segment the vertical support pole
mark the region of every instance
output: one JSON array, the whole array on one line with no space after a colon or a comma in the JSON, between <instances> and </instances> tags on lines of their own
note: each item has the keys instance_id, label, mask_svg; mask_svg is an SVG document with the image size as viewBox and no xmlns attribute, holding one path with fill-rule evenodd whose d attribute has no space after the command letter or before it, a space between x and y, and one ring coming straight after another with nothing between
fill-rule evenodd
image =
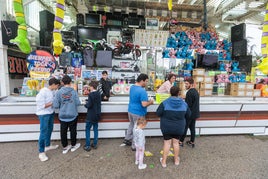
<instances>
[{"instance_id":1,"label":"vertical support pole","mask_svg":"<svg viewBox=\"0 0 268 179\"><path fill-rule=\"evenodd\" d=\"M204 17L203 22L203 29L206 31L208 27L207 16L207 9L206 0L203 0L204 10L204 15L203 19Z\"/></svg>"},{"instance_id":2,"label":"vertical support pole","mask_svg":"<svg viewBox=\"0 0 268 179\"><path fill-rule=\"evenodd\" d=\"M2 33L0 33L0 96L6 96L10 95L10 91L9 76L8 67L7 50L7 46L2 44ZM5 20L6 20L6 11L7 13L6 5L6 1L4 0L0 0L1 5L0 8L0 21ZM3 24L0 24L0 28L2 28L1 25Z\"/></svg>"}]
</instances>

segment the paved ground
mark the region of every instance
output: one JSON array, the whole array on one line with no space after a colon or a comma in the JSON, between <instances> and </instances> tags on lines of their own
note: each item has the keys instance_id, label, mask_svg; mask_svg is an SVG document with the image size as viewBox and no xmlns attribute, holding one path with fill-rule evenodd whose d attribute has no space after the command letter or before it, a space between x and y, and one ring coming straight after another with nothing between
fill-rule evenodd
<instances>
[{"instance_id":1,"label":"paved ground","mask_svg":"<svg viewBox=\"0 0 268 179\"><path fill-rule=\"evenodd\" d=\"M146 149L155 155L151 157L145 157L145 161L149 168L140 171L134 163L134 154L129 147L119 147L123 139L100 139L98 149L86 152L81 148L74 152L70 152L65 155L61 153L61 148L47 153L49 160L45 162L40 162L38 158L37 145L37 141L29 142L0 143L0 179L27 179L31 178L36 179L43 178L47 179L70 178L94 178L101 179L112 178L126 179L130 178L171 179L238 179L268 179L268 136L262 137L256 137L244 135L233 135L231 136L202 136L197 138L196 144L196 148L193 149L187 146L182 147L180 152L181 162L179 166L175 166L171 157L168 159L167 168L162 168L159 162L160 152L163 142L161 137L147 137ZM53 141L54 144L60 144L60 141ZM83 145L85 141L79 140Z\"/></svg>"}]
</instances>

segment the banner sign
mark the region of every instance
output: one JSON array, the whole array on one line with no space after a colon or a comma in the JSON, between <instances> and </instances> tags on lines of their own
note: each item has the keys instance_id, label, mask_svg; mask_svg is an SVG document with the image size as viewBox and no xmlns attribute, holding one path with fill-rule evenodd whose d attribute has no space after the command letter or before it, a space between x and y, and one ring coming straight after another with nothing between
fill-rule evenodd
<instances>
[{"instance_id":1,"label":"banner sign","mask_svg":"<svg viewBox=\"0 0 268 179\"><path fill-rule=\"evenodd\" d=\"M53 73L56 67L56 61L53 55L52 56L49 52L41 50L35 50L28 55L27 60L28 69L30 73L30 77L33 78L49 78L51 73Z\"/></svg>"},{"instance_id":2,"label":"banner sign","mask_svg":"<svg viewBox=\"0 0 268 179\"><path fill-rule=\"evenodd\" d=\"M28 74L27 63L25 58L15 57L17 56L8 55L8 66L9 74L23 75L27 75Z\"/></svg>"}]
</instances>

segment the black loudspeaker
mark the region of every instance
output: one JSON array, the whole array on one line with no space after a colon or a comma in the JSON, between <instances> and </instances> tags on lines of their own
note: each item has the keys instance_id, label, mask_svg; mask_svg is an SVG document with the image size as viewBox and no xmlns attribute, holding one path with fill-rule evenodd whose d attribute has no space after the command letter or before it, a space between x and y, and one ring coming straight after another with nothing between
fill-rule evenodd
<instances>
[{"instance_id":1,"label":"black loudspeaker","mask_svg":"<svg viewBox=\"0 0 268 179\"><path fill-rule=\"evenodd\" d=\"M250 73L251 72L252 64L252 56L250 55L246 56L244 56L234 57L233 60L235 60L239 62L239 68L241 72L246 72Z\"/></svg>"},{"instance_id":2,"label":"black loudspeaker","mask_svg":"<svg viewBox=\"0 0 268 179\"><path fill-rule=\"evenodd\" d=\"M52 33L54 26L54 21L55 15L50 12L46 10L42 10L44 11L40 11L39 14L40 30L44 30L51 31Z\"/></svg>"},{"instance_id":3,"label":"black loudspeaker","mask_svg":"<svg viewBox=\"0 0 268 179\"><path fill-rule=\"evenodd\" d=\"M76 15L77 26L78 25L84 25L84 15L80 13Z\"/></svg>"},{"instance_id":4,"label":"black loudspeaker","mask_svg":"<svg viewBox=\"0 0 268 179\"><path fill-rule=\"evenodd\" d=\"M246 25L247 24L244 23L231 27L231 41L234 42L244 40L246 37Z\"/></svg>"},{"instance_id":5,"label":"black loudspeaker","mask_svg":"<svg viewBox=\"0 0 268 179\"><path fill-rule=\"evenodd\" d=\"M53 32L51 31L44 30L40 30L39 33L40 42L40 46L42 46L51 47L52 43L53 36Z\"/></svg>"},{"instance_id":6,"label":"black loudspeaker","mask_svg":"<svg viewBox=\"0 0 268 179\"><path fill-rule=\"evenodd\" d=\"M18 25L16 21L1 21L1 25L2 37L2 44L7 45L14 45L9 42L9 40L14 39L17 35L17 33Z\"/></svg>"},{"instance_id":7,"label":"black loudspeaker","mask_svg":"<svg viewBox=\"0 0 268 179\"><path fill-rule=\"evenodd\" d=\"M247 40L244 39L244 40L232 42L232 55L233 57L240 56L246 56L247 54Z\"/></svg>"}]
</instances>

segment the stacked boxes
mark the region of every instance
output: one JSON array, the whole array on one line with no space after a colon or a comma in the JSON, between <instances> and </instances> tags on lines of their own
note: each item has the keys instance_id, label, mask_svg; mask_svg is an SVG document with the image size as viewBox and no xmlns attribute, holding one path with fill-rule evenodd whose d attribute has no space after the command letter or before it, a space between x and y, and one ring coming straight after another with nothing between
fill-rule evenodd
<instances>
[{"instance_id":1,"label":"stacked boxes","mask_svg":"<svg viewBox=\"0 0 268 179\"><path fill-rule=\"evenodd\" d=\"M250 97L254 96L254 84L252 83L231 83L230 88L230 95L233 96L245 96Z\"/></svg>"}]
</instances>

